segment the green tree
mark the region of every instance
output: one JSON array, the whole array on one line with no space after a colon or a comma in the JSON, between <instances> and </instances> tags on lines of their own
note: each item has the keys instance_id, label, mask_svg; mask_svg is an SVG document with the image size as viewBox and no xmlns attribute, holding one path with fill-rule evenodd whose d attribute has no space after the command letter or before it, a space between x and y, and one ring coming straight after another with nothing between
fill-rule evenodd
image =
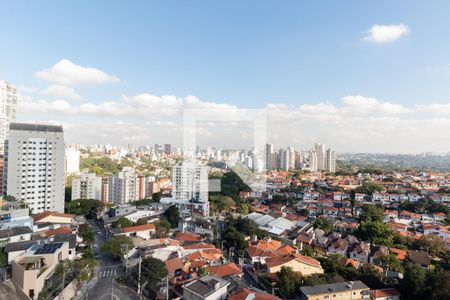
<instances>
[{"instance_id":1,"label":"green tree","mask_svg":"<svg viewBox=\"0 0 450 300\"><path fill-rule=\"evenodd\" d=\"M122 216L115 222L114 226L124 228L134 226L134 223L126 217Z\"/></svg>"},{"instance_id":2,"label":"green tree","mask_svg":"<svg viewBox=\"0 0 450 300\"><path fill-rule=\"evenodd\" d=\"M155 224L156 230L156 237L160 238L164 238L167 237L169 232L171 228L171 224L165 219L163 218Z\"/></svg>"},{"instance_id":3,"label":"green tree","mask_svg":"<svg viewBox=\"0 0 450 300\"><path fill-rule=\"evenodd\" d=\"M82 238L85 243L90 243L94 242L95 233L92 227L88 224L80 224L79 227L79 234Z\"/></svg>"},{"instance_id":4,"label":"green tree","mask_svg":"<svg viewBox=\"0 0 450 300\"><path fill-rule=\"evenodd\" d=\"M419 266L412 263L408 263L405 267L404 277L400 284L400 289L403 296L407 299L417 300L422 299L429 299L427 293L428 289L427 288L427 275L426 271Z\"/></svg>"},{"instance_id":5,"label":"green tree","mask_svg":"<svg viewBox=\"0 0 450 300\"><path fill-rule=\"evenodd\" d=\"M328 234L334 231L334 226L331 220L324 218L316 218L316 220L314 222L314 227L322 230L327 234Z\"/></svg>"},{"instance_id":6,"label":"green tree","mask_svg":"<svg viewBox=\"0 0 450 300\"><path fill-rule=\"evenodd\" d=\"M372 244L381 245L392 246L393 242L394 235L392 229L386 224L380 221L372 222L362 222L356 233L361 239L370 241Z\"/></svg>"},{"instance_id":7,"label":"green tree","mask_svg":"<svg viewBox=\"0 0 450 300\"><path fill-rule=\"evenodd\" d=\"M312 286L324 284L328 283L328 280L325 274L313 274L304 278L304 281L302 285L307 286Z\"/></svg>"},{"instance_id":8,"label":"green tree","mask_svg":"<svg viewBox=\"0 0 450 300\"><path fill-rule=\"evenodd\" d=\"M144 259L141 264L141 284L143 285L145 284L150 287L154 287L161 283L162 279L166 277L168 273L165 267L164 262L158 259L151 257ZM138 275L138 265L134 269L134 273L137 278Z\"/></svg>"},{"instance_id":9,"label":"green tree","mask_svg":"<svg viewBox=\"0 0 450 300\"><path fill-rule=\"evenodd\" d=\"M67 213L86 216L84 217L89 218L95 217L97 212L101 211L105 206L105 204L100 201L93 199L76 199L78 200L73 200L65 204L65 209Z\"/></svg>"},{"instance_id":10,"label":"green tree","mask_svg":"<svg viewBox=\"0 0 450 300\"><path fill-rule=\"evenodd\" d=\"M362 193L371 195L375 192L381 192L385 191L385 188L382 186L372 181L364 181L361 186L357 187L355 190L356 193Z\"/></svg>"},{"instance_id":11,"label":"green tree","mask_svg":"<svg viewBox=\"0 0 450 300\"><path fill-rule=\"evenodd\" d=\"M228 245L234 247L238 250L243 250L247 247L247 243L245 239L245 237L241 232L237 231L235 227L227 227L227 228L222 234L222 239L226 241Z\"/></svg>"},{"instance_id":12,"label":"green tree","mask_svg":"<svg viewBox=\"0 0 450 300\"><path fill-rule=\"evenodd\" d=\"M135 224L136 226L148 224L148 223L147 219L143 218L139 218L136 222Z\"/></svg>"},{"instance_id":13,"label":"green tree","mask_svg":"<svg viewBox=\"0 0 450 300\"><path fill-rule=\"evenodd\" d=\"M119 235L108 240L102 245L101 250L103 252L108 252L112 253L115 257L120 257L126 254L126 249L131 250L134 246L131 238L127 236L123 235Z\"/></svg>"},{"instance_id":14,"label":"green tree","mask_svg":"<svg viewBox=\"0 0 450 300\"><path fill-rule=\"evenodd\" d=\"M292 268L283 266L279 272L277 272L278 278L278 282L277 284L281 294L285 297L290 298L294 298L295 296L299 291L299 289L301 285L301 275L298 273L294 272Z\"/></svg>"},{"instance_id":15,"label":"green tree","mask_svg":"<svg viewBox=\"0 0 450 300\"><path fill-rule=\"evenodd\" d=\"M424 235L418 242L420 249L427 251L430 255L434 256L443 257L448 252L448 248L446 242L445 242L440 238L436 236L430 235Z\"/></svg>"},{"instance_id":16,"label":"green tree","mask_svg":"<svg viewBox=\"0 0 450 300\"><path fill-rule=\"evenodd\" d=\"M161 192L156 192L158 193L153 193L152 198L153 201L155 202L159 202L161 198L162 194Z\"/></svg>"},{"instance_id":17,"label":"green tree","mask_svg":"<svg viewBox=\"0 0 450 300\"><path fill-rule=\"evenodd\" d=\"M180 215L177 206L173 205L172 204L164 213L164 215L167 220L171 225L172 228L176 228L180 219Z\"/></svg>"},{"instance_id":18,"label":"green tree","mask_svg":"<svg viewBox=\"0 0 450 300\"><path fill-rule=\"evenodd\" d=\"M373 222L378 221L382 222L384 218L384 209L381 205L364 204L360 216L360 222L369 222L367 221Z\"/></svg>"},{"instance_id":19,"label":"green tree","mask_svg":"<svg viewBox=\"0 0 450 300\"><path fill-rule=\"evenodd\" d=\"M375 262L385 269L401 272L403 271L403 269L400 263L400 262L395 255L395 254L392 253L388 255L383 255Z\"/></svg>"}]
</instances>

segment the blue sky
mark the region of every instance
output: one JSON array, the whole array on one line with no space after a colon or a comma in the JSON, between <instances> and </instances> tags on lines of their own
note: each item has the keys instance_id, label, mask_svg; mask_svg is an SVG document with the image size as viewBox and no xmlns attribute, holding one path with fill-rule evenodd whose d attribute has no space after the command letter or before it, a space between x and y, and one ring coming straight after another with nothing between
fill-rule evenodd
<instances>
[{"instance_id":1,"label":"blue sky","mask_svg":"<svg viewBox=\"0 0 450 300\"><path fill-rule=\"evenodd\" d=\"M34 76L36 72L49 69L64 58L82 67L93 67L119 78L119 82L100 84L80 84L73 87L80 96L78 100L62 99L74 106L89 103L97 104L139 94L187 96L194 95L203 101L253 108L263 108L272 103L296 107L307 104L330 103L337 106L342 105L342 96L358 95L408 107L429 104L446 106L450 101L450 26L450 1L433 1L433 6L424 1L310 1L167 1L5 1L0 11L0 35L2 39L0 54L0 79L10 80L36 101L53 101L57 98L44 98L40 92L53 83ZM363 40L374 24L407 26L408 32L389 42L379 43ZM29 110L21 116L25 119L40 119L73 123L75 119L88 120L81 113L74 116L49 110L33 112ZM113 122L130 120L130 116L118 120L115 116L108 119ZM308 140L327 139L321 136L310 136ZM391 151L403 151L408 150L398 148Z\"/></svg>"}]
</instances>

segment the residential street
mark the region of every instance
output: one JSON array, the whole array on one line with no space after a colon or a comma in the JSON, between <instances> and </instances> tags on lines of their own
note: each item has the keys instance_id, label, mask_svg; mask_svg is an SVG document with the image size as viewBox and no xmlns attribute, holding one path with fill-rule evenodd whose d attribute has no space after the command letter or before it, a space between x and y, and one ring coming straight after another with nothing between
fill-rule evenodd
<instances>
[{"instance_id":1,"label":"residential street","mask_svg":"<svg viewBox=\"0 0 450 300\"><path fill-rule=\"evenodd\" d=\"M137 293L130 288L120 285L115 279L120 278L123 274L123 264L119 261L113 259L112 255L108 253L100 253L100 257L98 263L95 277L91 283L95 284L89 288L81 295L79 295L77 299L88 299L96 300L109 299L126 300L139 299ZM93 220L87 220L96 233L95 238L96 251L99 250L106 240L105 232L101 225L97 222Z\"/></svg>"}]
</instances>

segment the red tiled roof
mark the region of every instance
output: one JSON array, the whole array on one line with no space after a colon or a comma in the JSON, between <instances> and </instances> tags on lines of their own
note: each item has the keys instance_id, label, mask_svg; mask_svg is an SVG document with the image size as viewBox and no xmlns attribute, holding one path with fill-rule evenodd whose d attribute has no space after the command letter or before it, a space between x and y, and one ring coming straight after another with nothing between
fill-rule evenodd
<instances>
[{"instance_id":1,"label":"red tiled roof","mask_svg":"<svg viewBox=\"0 0 450 300\"><path fill-rule=\"evenodd\" d=\"M243 274L239 267L234 263L228 263L228 264L213 266L208 267L208 272L215 275L220 277L224 277L232 275L239 275Z\"/></svg>"},{"instance_id":2,"label":"red tiled roof","mask_svg":"<svg viewBox=\"0 0 450 300\"><path fill-rule=\"evenodd\" d=\"M186 250L204 249L214 249L215 247L214 245L202 242L200 243L199 243L191 245L186 245L182 247Z\"/></svg>"},{"instance_id":3,"label":"red tiled roof","mask_svg":"<svg viewBox=\"0 0 450 300\"><path fill-rule=\"evenodd\" d=\"M397 289L393 288L386 288L384 289L371 290L370 292L371 296L376 299L377 298L383 298L388 297L399 296L401 295L399 291Z\"/></svg>"},{"instance_id":4,"label":"red tiled roof","mask_svg":"<svg viewBox=\"0 0 450 300\"><path fill-rule=\"evenodd\" d=\"M167 260L164 262L166 268L169 273L174 274L176 270L181 269L184 267L184 263L182 262L181 258L175 258Z\"/></svg>"},{"instance_id":5,"label":"red tiled roof","mask_svg":"<svg viewBox=\"0 0 450 300\"><path fill-rule=\"evenodd\" d=\"M175 239L181 241L201 241L201 237L198 235L193 233L183 232L179 232L178 234L177 232Z\"/></svg>"},{"instance_id":6,"label":"red tiled roof","mask_svg":"<svg viewBox=\"0 0 450 300\"><path fill-rule=\"evenodd\" d=\"M267 293L258 292L244 287L242 287L242 288L238 290L232 295L227 298L230 300L244 300L248 299L259 300L279 300L280 298L274 296Z\"/></svg>"},{"instance_id":7,"label":"red tiled roof","mask_svg":"<svg viewBox=\"0 0 450 300\"><path fill-rule=\"evenodd\" d=\"M48 230L42 233L41 235L49 237L52 236L61 234L72 233L72 229L69 227L60 227L60 228Z\"/></svg>"},{"instance_id":8,"label":"red tiled roof","mask_svg":"<svg viewBox=\"0 0 450 300\"><path fill-rule=\"evenodd\" d=\"M156 228L154 224L143 224L145 225L134 226L123 228L123 232L126 233L141 231L148 230L155 230Z\"/></svg>"}]
</instances>

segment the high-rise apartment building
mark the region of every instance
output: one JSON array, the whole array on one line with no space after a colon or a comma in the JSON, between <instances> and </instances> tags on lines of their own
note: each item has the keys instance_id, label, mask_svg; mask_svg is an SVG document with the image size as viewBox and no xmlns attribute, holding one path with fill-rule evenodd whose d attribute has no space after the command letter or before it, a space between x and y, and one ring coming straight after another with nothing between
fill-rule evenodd
<instances>
[{"instance_id":1,"label":"high-rise apartment building","mask_svg":"<svg viewBox=\"0 0 450 300\"><path fill-rule=\"evenodd\" d=\"M189 211L195 214L200 214L205 217L209 217L208 186L208 167L201 165L194 161L185 161L180 165L173 166L172 183L172 198L168 199L162 199L160 203L169 203L177 205L181 210L185 212Z\"/></svg>"},{"instance_id":2,"label":"high-rise apartment building","mask_svg":"<svg viewBox=\"0 0 450 300\"><path fill-rule=\"evenodd\" d=\"M94 173L82 173L79 178L74 178L72 181L72 200L83 199L95 199L101 201L102 199L102 178L98 176Z\"/></svg>"},{"instance_id":3,"label":"high-rise apartment building","mask_svg":"<svg viewBox=\"0 0 450 300\"><path fill-rule=\"evenodd\" d=\"M65 188L64 184L65 180L64 167L64 143L63 130L62 126L19 123L10 123L9 136L5 146L5 154L4 177L7 181L4 185L4 194L13 196L17 199L27 202L33 214L49 211L64 212L64 194Z\"/></svg>"},{"instance_id":4,"label":"high-rise apartment building","mask_svg":"<svg viewBox=\"0 0 450 300\"><path fill-rule=\"evenodd\" d=\"M325 169L325 165L326 155L325 146L324 144L316 143L315 146L314 150L315 150L317 157L317 170L322 171L326 170Z\"/></svg>"},{"instance_id":5,"label":"high-rise apartment building","mask_svg":"<svg viewBox=\"0 0 450 300\"><path fill-rule=\"evenodd\" d=\"M118 174L117 176L113 176L109 177L108 186L108 190L109 202L113 202L119 204L124 204L128 203L132 201L138 200L139 196L138 178L136 174L134 169L129 167L124 167Z\"/></svg>"},{"instance_id":6,"label":"high-rise apartment building","mask_svg":"<svg viewBox=\"0 0 450 300\"><path fill-rule=\"evenodd\" d=\"M313 172L317 171L318 169L318 160L317 155L314 149L309 152L308 160L309 170Z\"/></svg>"},{"instance_id":7,"label":"high-rise apartment building","mask_svg":"<svg viewBox=\"0 0 450 300\"><path fill-rule=\"evenodd\" d=\"M273 144L266 144L265 149L265 154L264 152L265 158L265 166L266 170L272 170L274 166L273 165Z\"/></svg>"},{"instance_id":8,"label":"high-rise apartment building","mask_svg":"<svg viewBox=\"0 0 450 300\"><path fill-rule=\"evenodd\" d=\"M166 155L170 155L172 153L171 144L165 144L164 147L164 152Z\"/></svg>"},{"instance_id":9,"label":"high-rise apartment building","mask_svg":"<svg viewBox=\"0 0 450 300\"><path fill-rule=\"evenodd\" d=\"M289 151L286 149L280 149L279 152L279 169L284 170L289 170Z\"/></svg>"},{"instance_id":10,"label":"high-rise apartment building","mask_svg":"<svg viewBox=\"0 0 450 300\"><path fill-rule=\"evenodd\" d=\"M65 152L65 168L66 174L70 174L79 172L80 160L80 151L76 149L72 148L67 148Z\"/></svg>"},{"instance_id":11,"label":"high-rise apartment building","mask_svg":"<svg viewBox=\"0 0 450 300\"><path fill-rule=\"evenodd\" d=\"M327 149L326 154L326 171L331 173L335 173L336 171L336 154L334 150L330 148L331 149Z\"/></svg>"},{"instance_id":12,"label":"high-rise apartment building","mask_svg":"<svg viewBox=\"0 0 450 300\"><path fill-rule=\"evenodd\" d=\"M6 81L0 79L0 154L3 154L4 148L4 143L8 136L9 128L9 124L15 121L17 114L17 88L13 85Z\"/></svg>"}]
</instances>

